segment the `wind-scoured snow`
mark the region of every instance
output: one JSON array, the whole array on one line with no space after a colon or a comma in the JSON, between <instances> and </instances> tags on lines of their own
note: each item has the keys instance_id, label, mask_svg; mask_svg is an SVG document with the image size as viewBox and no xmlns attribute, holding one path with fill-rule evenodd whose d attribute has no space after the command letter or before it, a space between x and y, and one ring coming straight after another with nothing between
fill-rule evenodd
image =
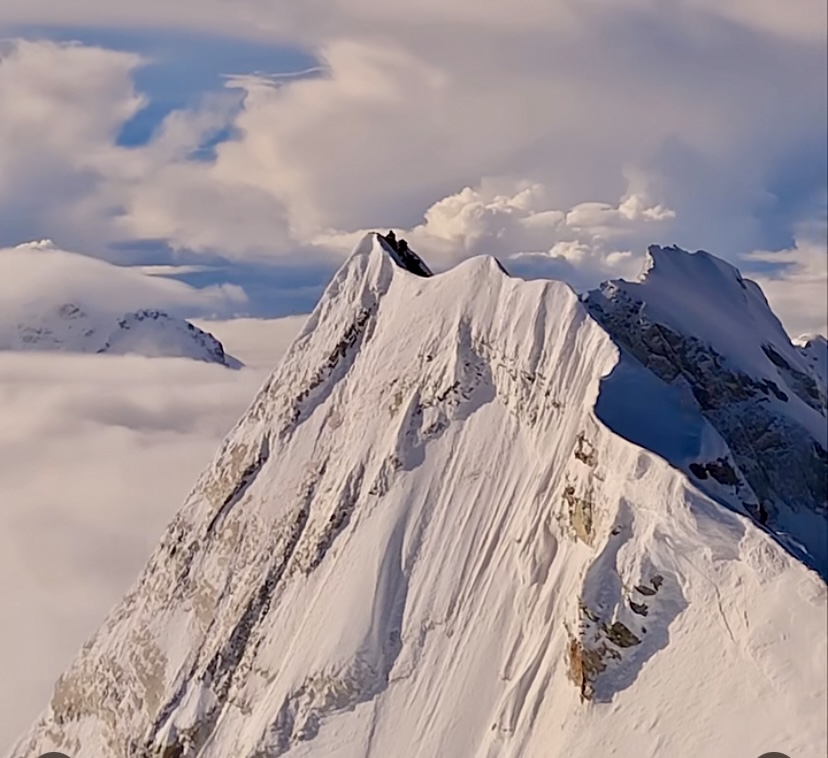
<instances>
[{"instance_id":1,"label":"wind-scoured snow","mask_svg":"<svg viewBox=\"0 0 828 758\"><path fill-rule=\"evenodd\" d=\"M198 482L133 588L58 683L44 716L10 753L11 758L33 758L54 749L77 758L387 758L491 758L756 756L771 751L812 758L826 754L826 585L819 577L719 490L736 486L687 475L693 459L722 458L740 476L726 437L714 428L689 383L669 383L613 338L565 283L510 279L493 258L475 258L439 276L420 278L399 267L371 234L337 273L304 329ZM733 359L746 373L757 354L747 349ZM687 329L690 303L671 325ZM801 369L781 343L779 356Z\"/></svg>"},{"instance_id":2,"label":"wind-scoured snow","mask_svg":"<svg viewBox=\"0 0 828 758\"><path fill-rule=\"evenodd\" d=\"M241 366L238 360L226 354L222 345L215 337L184 320L156 309L143 309L118 315L111 312L71 303L65 303L55 307L48 307L17 314L17 320L7 316L0 323L0 350L48 351L52 350L84 353L135 354L147 357L183 357L237 368Z\"/></svg>"}]
</instances>

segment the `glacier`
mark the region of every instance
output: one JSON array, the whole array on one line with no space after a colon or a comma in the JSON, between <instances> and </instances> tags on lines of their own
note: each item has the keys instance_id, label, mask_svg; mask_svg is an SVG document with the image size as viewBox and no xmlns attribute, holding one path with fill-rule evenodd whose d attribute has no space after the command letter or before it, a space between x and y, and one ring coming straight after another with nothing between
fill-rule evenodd
<instances>
[{"instance_id":1,"label":"glacier","mask_svg":"<svg viewBox=\"0 0 828 758\"><path fill-rule=\"evenodd\" d=\"M581 297L559 281L525 281L509 276L495 259L480 256L427 279L401 269L380 237L368 234L336 274L296 340L197 482L135 584L59 680L42 717L9 753L10 758L33 758L54 749L76 758L365 758L443 756L460 758L757 756L775 750L801 758L817 758L828 750L824 717L828 704L827 594L819 539L827 507L817 488L824 474L825 386L808 355L788 340L757 287L711 255L653 247L639 283L613 282ZM740 446L737 421L758 414L777 434L754 453ZM792 477L788 463L804 449L814 452L804 476Z\"/></svg>"}]
</instances>

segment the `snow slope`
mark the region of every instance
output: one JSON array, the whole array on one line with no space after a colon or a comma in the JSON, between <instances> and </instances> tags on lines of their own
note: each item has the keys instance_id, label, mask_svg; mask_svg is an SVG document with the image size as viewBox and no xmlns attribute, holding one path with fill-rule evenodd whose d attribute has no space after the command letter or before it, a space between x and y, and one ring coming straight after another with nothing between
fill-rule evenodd
<instances>
[{"instance_id":1,"label":"snow slope","mask_svg":"<svg viewBox=\"0 0 828 758\"><path fill-rule=\"evenodd\" d=\"M775 749L800 758L816 758L826 753L826 585L749 517L734 511L718 481L690 478L681 470L695 455L731 457L727 443L696 404L691 390L663 382L611 338L565 284L511 279L492 258L476 258L431 279L400 270L372 234L338 272L296 341L199 480L137 582L59 682L44 716L10 753L11 758L31 758L58 749L75 758L271 758L282 755L312 758L491 758L756 756ZM649 397L660 414L647 425L634 410ZM647 445L676 457L675 466Z\"/></svg>"},{"instance_id":2,"label":"snow slope","mask_svg":"<svg viewBox=\"0 0 828 758\"><path fill-rule=\"evenodd\" d=\"M184 320L155 309L144 309L120 315L71 303L65 303L56 307L20 314L17 320L5 318L0 326L0 350L58 350L72 352L120 354L137 354L149 357L185 357L237 368L241 366L239 361L225 353L223 346L215 337Z\"/></svg>"}]
</instances>

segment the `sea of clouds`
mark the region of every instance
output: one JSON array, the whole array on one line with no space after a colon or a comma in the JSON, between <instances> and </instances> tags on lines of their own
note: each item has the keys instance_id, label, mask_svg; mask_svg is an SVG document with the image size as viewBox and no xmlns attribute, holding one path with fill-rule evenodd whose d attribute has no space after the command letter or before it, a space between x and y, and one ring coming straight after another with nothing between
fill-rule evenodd
<instances>
[{"instance_id":1,"label":"sea of clouds","mask_svg":"<svg viewBox=\"0 0 828 758\"><path fill-rule=\"evenodd\" d=\"M135 579L176 511L226 434L248 406L268 374L304 322L303 316L272 321L197 322L227 343L247 365L240 371L187 359L47 353L0 352L0 598L3 620L0 636L0 745L9 745L47 703L55 680Z\"/></svg>"}]
</instances>

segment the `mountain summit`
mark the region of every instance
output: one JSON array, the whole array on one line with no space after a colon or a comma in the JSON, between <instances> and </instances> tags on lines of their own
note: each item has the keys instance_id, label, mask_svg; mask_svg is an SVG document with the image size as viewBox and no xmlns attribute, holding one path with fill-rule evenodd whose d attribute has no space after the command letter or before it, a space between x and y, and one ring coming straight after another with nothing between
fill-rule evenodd
<instances>
[{"instance_id":1,"label":"mountain summit","mask_svg":"<svg viewBox=\"0 0 828 758\"><path fill-rule=\"evenodd\" d=\"M649 268L638 283L612 282L581 299L563 282L511 279L493 258L474 258L437 277L419 277L398 266L382 239L370 234L337 273L299 336L199 480L134 586L59 681L45 714L9 755L23 758L58 749L75 758L387 758L491 758L756 756L774 750L808 758L826 754L826 589L814 529L824 528L826 504L815 487L825 474L825 391L804 355L790 343L755 285L711 255L651 247ZM804 473L793 476L790 462L800 460Z\"/></svg>"}]
</instances>

